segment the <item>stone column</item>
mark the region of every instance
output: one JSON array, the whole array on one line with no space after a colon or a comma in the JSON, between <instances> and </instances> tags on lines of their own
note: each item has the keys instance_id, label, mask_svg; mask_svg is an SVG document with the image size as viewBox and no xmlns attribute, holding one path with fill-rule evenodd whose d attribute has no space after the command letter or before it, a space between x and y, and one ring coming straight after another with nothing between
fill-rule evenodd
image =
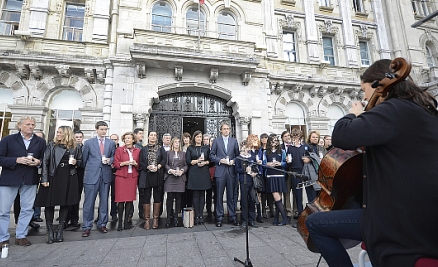
<instances>
[{"instance_id":1,"label":"stone column","mask_svg":"<svg viewBox=\"0 0 438 267\"><path fill-rule=\"evenodd\" d=\"M306 41L307 48L309 61L308 63L313 64L319 64L320 62L318 51L319 51L318 46L318 37L314 9L314 0L303 0L303 4L305 13Z\"/></svg>"},{"instance_id":2,"label":"stone column","mask_svg":"<svg viewBox=\"0 0 438 267\"><path fill-rule=\"evenodd\" d=\"M386 25L384 13L381 0L375 0L371 1L373 12L374 10L375 21L377 25L377 38L379 45L379 49L378 49L381 59L391 59L391 51L389 45ZM392 31L394 30L393 27L395 27L395 22L391 21L394 17L392 14L393 10L388 10L388 17L390 20L390 25L392 38L394 45L394 50L400 54L400 47L397 38L397 33Z\"/></svg>"},{"instance_id":3,"label":"stone column","mask_svg":"<svg viewBox=\"0 0 438 267\"><path fill-rule=\"evenodd\" d=\"M135 128L140 128L144 129L144 126L147 122L148 118L148 114L145 112L139 111L135 111L133 114L133 119L135 123Z\"/></svg>"},{"instance_id":4,"label":"stone column","mask_svg":"<svg viewBox=\"0 0 438 267\"><path fill-rule=\"evenodd\" d=\"M358 67L357 53L355 41L355 37L352 25L350 0L339 0L339 6L342 19L343 19L342 28L344 40L344 45L345 49L347 66L350 67Z\"/></svg>"},{"instance_id":5,"label":"stone column","mask_svg":"<svg viewBox=\"0 0 438 267\"><path fill-rule=\"evenodd\" d=\"M37 1L32 1L32 4L30 8L30 13L29 30L34 37L44 37L49 9L49 0L41 0Z\"/></svg>"},{"instance_id":6,"label":"stone column","mask_svg":"<svg viewBox=\"0 0 438 267\"><path fill-rule=\"evenodd\" d=\"M103 120L109 124L111 119L111 111L113 92L113 82L114 70L112 65L110 61L109 60L105 60L106 73L105 84L104 96L103 111Z\"/></svg>"},{"instance_id":7,"label":"stone column","mask_svg":"<svg viewBox=\"0 0 438 267\"><path fill-rule=\"evenodd\" d=\"M246 139L248 135L249 129L249 127L248 127L251 121L251 117L249 116L240 116L238 119L237 118L238 122L241 127L241 136L242 140Z\"/></svg>"},{"instance_id":8,"label":"stone column","mask_svg":"<svg viewBox=\"0 0 438 267\"><path fill-rule=\"evenodd\" d=\"M93 21L93 26L92 41L94 42L98 42L107 43L108 41L109 22L110 18L110 5L107 0L96 0L94 8ZM116 33L111 33L114 34Z\"/></svg>"}]
</instances>

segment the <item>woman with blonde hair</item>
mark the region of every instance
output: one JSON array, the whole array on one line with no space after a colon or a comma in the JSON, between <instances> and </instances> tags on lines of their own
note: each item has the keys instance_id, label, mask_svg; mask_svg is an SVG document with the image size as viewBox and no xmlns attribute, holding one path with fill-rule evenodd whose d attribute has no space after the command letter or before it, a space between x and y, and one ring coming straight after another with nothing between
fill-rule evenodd
<instances>
[{"instance_id":1,"label":"woman with blonde hair","mask_svg":"<svg viewBox=\"0 0 438 267\"><path fill-rule=\"evenodd\" d=\"M174 221L173 223L174 227L178 227L178 214L181 209L181 196L185 189L185 182L187 181L186 174L188 168L185 157L185 153L181 151L180 140L178 137L174 137L171 141L170 145L171 149L167 154L167 162L165 168L166 171L164 177L164 190L167 194L166 208L167 212L167 217L165 227L169 227L171 224L170 220L173 206L174 201L175 202L174 217Z\"/></svg>"},{"instance_id":2,"label":"woman with blonde hair","mask_svg":"<svg viewBox=\"0 0 438 267\"><path fill-rule=\"evenodd\" d=\"M77 171L76 168L82 164L82 150L76 145L71 127L67 126L62 126L57 129L56 135L53 141L49 143L44 154L42 165L41 186L35 201L35 207L45 207L45 218L47 226L47 238L46 242L50 244L54 242L63 242L63 232L66 218L69 210L69 206L78 204L79 200ZM60 206L59 217L59 225L55 237L53 229L54 210L55 206Z\"/></svg>"}]
</instances>

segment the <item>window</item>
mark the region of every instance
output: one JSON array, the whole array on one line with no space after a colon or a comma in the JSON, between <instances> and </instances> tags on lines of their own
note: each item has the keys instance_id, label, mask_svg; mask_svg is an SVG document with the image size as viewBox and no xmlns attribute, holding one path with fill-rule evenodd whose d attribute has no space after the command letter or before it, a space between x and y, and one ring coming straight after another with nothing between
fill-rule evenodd
<instances>
[{"instance_id":1,"label":"window","mask_svg":"<svg viewBox=\"0 0 438 267\"><path fill-rule=\"evenodd\" d=\"M205 36L205 25L206 25L204 12L200 9L198 14L198 7L191 7L187 12L186 16L187 30L189 35L199 36L197 35L199 34L201 36ZM199 32L198 31L198 27L199 28Z\"/></svg>"},{"instance_id":2,"label":"window","mask_svg":"<svg viewBox=\"0 0 438 267\"><path fill-rule=\"evenodd\" d=\"M7 106L13 104L13 95L11 89L7 88L4 88L0 87L0 140L4 137L8 135L9 135L9 124L12 118L11 110Z\"/></svg>"},{"instance_id":3,"label":"window","mask_svg":"<svg viewBox=\"0 0 438 267\"><path fill-rule=\"evenodd\" d=\"M433 55L432 50L427 44L426 46L426 61L429 68L435 66L435 61Z\"/></svg>"},{"instance_id":4,"label":"window","mask_svg":"<svg viewBox=\"0 0 438 267\"><path fill-rule=\"evenodd\" d=\"M296 52L295 33L289 33L285 32L284 34L283 32L283 46L284 56L284 60L291 62L297 62Z\"/></svg>"},{"instance_id":5,"label":"window","mask_svg":"<svg viewBox=\"0 0 438 267\"><path fill-rule=\"evenodd\" d=\"M319 0L320 6L330 7L330 0Z\"/></svg>"},{"instance_id":6,"label":"window","mask_svg":"<svg viewBox=\"0 0 438 267\"><path fill-rule=\"evenodd\" d=\"M219 14L218 19L218 38L224 39L235 40L236 40L236 22L233 16L229 13L225 11L224 11Z\"/></svg>"},{"instance_id":7,"label":"window","mask_svg":"<svg viewBox=\"0 0 438 267\"><path fill-rule=\"evenodd\" d=\"M63 30L63 40L76 41L82 41L83 29L84 20L85 8L84 6L71 4L66 4L66 8L64 25Z\"/></svg>"},{"instance_id":8,"label":"window","mask_svg":"<svg viewBox=\"0 0 438 267\"><path fill-rule=\"evenodd\" d=\"M154 5L154 6L152 10L152 30L160 32L171 32L172 22L172 12L171 8L167 3L163 2L159 2Z\"/></svg>"},{"instance_id":9,"label":"window","mask_svg":"<svg viewBox=\"0 0 438 267\"><path fill-rule=\"evenodd\" d=\"M53 140L57 129L61 126L68 126L72 127L73 131L79 131L82 120L81 112L78 110L83 107L83 102L81 96L79 92L74 90L62 90L61 88L61 92L56 95L51 99L50 104L50 109L48 113L48 121L49 119L48 128L48 140Z\"/></svg>"},{"instance_id":10,"label":"window","mask_svg":"<svg viewBox=\"0 0 438 267\"><path fill-rule=\"evenodd\" d=\"M0 23L0 35L13 35L14 31L14 30L18 30L18 28L21 16L21 12L23 0L6 0L4 4L1 16Z\"/></svg>"},{"instance_id":11,"label":"window","mask_svg":"<svg viewBox=\"0 0 438 267\"><path fill-rule=\"evenodd\" d=\"M331 67L335 65L334 51L333 42L333 38L331 37L323 37L323 44L324 60L329 62Z\"/></svg>"},{"instance_id":12,"label":"window","mask_svg":"<svg viewBox=\"0 0 438 267\"><path fill-rule=\"evenodd\" d=\"M333 104L328 107L327 115L326 115L329 119L329 131L332 132L337 121L344 116L345 116L345 112L338 106Z\"/></svg>"},{"instance_id":13,"label":"window","mask_svg":"<svg viewBox=\"0 0 438 267\"><path fill-rule=\"evenodd\" d=\"M413 0L411 1L414 13L414 15L424 17L424 16L428 16L430 14L429 7L429 0Z\"/></svg>"},{"instance_id":14,"label":"window","mask_svg":"<svg viewBox=\"0 0 438 267\"><path fill-rule=\"evenodd\" d=\"M355 12L359 12L364 13L365 11L363 4L363 0L353 0L353 5Z\"/></svg>"},{"instance_id":15,"label":"window","mask_svg":"<svg viewBox=\"0 0 438 267\"><path fill-rule=\"evenodd\" d=\"M360 48L360 52L361 64L363 66L369 66L370 64L370 56L368 47L368 43L364 41L360 41L359 44Z\"/></svg>"}]
</instances>

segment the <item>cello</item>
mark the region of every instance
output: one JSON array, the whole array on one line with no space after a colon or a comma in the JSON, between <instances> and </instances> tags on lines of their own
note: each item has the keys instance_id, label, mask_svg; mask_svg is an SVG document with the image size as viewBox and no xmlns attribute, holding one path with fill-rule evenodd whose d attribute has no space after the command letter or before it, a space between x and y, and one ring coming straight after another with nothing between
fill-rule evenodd
<instances>
[{"instance_id":1,"label":"cello","mask_svg":"<svg viewBox=\"0 0 438 267\"><path fill-rule=\"evenodd\" d=\"M324 157L321 161L318 173L318 184L322 187L320 192L313 202L307 204L305 208L298 218L297 229L310 251L317 253L319 252L309 236L309 232L305 224L307 217L316 212L328 212L332 210L337 210L359 208L362 198L363 156L365 152L362 148L355 150L344 150L337 148L332 148ZM363 110L368 111L385 100L391 90L397 83L406 79L411 71L412 65L407 59L399 57L395 59L391 62L389 71L382 80L373 82L372 87L376 89ZM357 245L358 241L346 240L342 242L345 248L350 248Z\"/></svg>"}]
</instances>

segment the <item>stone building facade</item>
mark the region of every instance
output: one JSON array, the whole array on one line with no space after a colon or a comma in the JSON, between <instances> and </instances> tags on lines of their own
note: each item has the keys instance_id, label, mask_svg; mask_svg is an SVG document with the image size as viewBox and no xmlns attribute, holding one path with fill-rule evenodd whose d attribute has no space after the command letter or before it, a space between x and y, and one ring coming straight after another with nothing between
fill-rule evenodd
<instances>
[{"instance_id":1,"label":"stone building facade","mask_svg":"<svg viewBox=\"0 0 438 267\"><path fill-rule=\"evenodd\" d=\"M191 132L198 129L216 136L222 120L230 121L236 138L241 139L251 133L279 133L292 127L300 127L306 131L317 130L324 134L330 134L336 120L348 112L352 101L362 99L358 77L364 69L378 59L405 56L413 62L412 78L437 96L438 54L437 21L433 20L415 29L409 26L434 11L436 5L430 1L340 0L209 0L201 1L181 0L2 0L0 24L0 109L2 136L15 130L16 120L23 115L31 115L37 118L37 128L53 136L57 126L66 124L82 130L88 138L94 136L94 123L99 120L108 121L111 133L121 134L138 127L179 136L185 131Z\"/></svg>"}]
</instances>

